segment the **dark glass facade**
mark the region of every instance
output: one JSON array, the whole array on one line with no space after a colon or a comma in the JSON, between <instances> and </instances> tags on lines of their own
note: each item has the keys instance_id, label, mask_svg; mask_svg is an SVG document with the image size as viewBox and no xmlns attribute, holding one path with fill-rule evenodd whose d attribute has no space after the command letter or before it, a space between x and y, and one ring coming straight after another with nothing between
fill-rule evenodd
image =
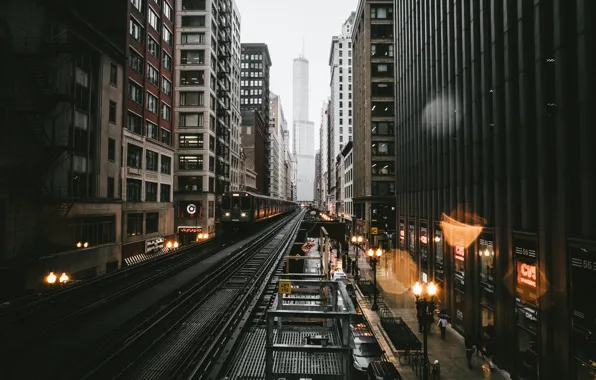
<instances>
[{"instance_id":1,"label":"dark glass facade","mask_svg":"<svg viewBox=\"0 0 596 380\"><path fill-rule=\"evenodd\" d=\"M407 254L407 278L413 283L429 276L439 285L441 306L447 309L454 328L480 344L498 366L510 372L513 379L592 379L596 370L595 315L591 292L596 283L596 151L592 147L596 139L595 74L596 30L592 25L596 15L596 2L588 0L546 0L524 1L478 0L423 0L414 2L395 1L395 89L396 213L399 235L399 255ZM447 214L457 222L484 227L470 238L470 233L447 232L439 224Z\"/></svg>"}]
</instances>

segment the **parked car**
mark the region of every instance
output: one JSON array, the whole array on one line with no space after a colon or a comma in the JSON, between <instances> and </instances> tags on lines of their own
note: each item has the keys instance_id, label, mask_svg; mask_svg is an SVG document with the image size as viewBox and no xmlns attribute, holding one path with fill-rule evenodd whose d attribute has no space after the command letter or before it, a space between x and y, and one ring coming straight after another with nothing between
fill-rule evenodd
<instances>
[{"instance_id":1,"label":"parked car","mask_svg":"<svg viewBox=\"0 0 596 380\"><path fill-rule=\"evenodd\" d=\"M368 369L371 363L375 361L381 361L383 357L384 352L378 343L375 337L371 333L371 336L362 336L353 338L354 347L353 348L353 352L354 368L359 371L364 372Z\"/></svg>"},{"instance_id":2,"label":"parked car","mask_svg":"<svg viewBox=\"0 0 596 380\"><path fill-rule=\"evenodd\" d=\"M347 276L344 272L340 271L337 271L333 273L332 277L333 281L347 281Z\"/></svg>"},{"instance_id":3,"label":"parked car","mask_svg":"<svg viewBox=\"0 0 596 380\"><path fill-rule=\"evenodd\" d=\"M370 363L367 372L367 379L370 380L403 380L403 379L399 372L391 362L381 361L374 361Z\"/></svg>"}]
</instances>

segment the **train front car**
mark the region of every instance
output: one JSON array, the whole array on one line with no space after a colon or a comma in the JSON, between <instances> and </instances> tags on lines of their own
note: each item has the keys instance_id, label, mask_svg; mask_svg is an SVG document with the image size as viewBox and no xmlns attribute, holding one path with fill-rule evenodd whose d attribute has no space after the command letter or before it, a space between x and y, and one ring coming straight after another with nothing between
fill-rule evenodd
<instances>
[{"instance_id":1,"label":"train front car","mask_svg":"<svg viewBox=\"0 0 596 380\"><path fill-rule=\"evenodd\" d=\"M222 224L226 224L236 229L243 224L248 224L251 222L252 212L251 214L252 195L245 192L227 192L222 196L221 213L221 217L220 219Z\"/></svg>"}]
</instances>

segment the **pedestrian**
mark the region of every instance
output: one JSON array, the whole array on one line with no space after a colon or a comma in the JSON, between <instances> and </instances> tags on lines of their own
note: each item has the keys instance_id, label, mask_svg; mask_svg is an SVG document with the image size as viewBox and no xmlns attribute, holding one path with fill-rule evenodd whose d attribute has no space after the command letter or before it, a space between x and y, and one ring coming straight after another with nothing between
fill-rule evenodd
<instances>
[{"instance_id":1,"label":"pedestrian","mask_svg":"<svg viewBox=\"0 0 596 380\"><path fill-rule=\"evenodd\" d=\"M472 368L472 360L473 352L475 348L471 341L467 336L465 339L465 342L466 358L468 365L468 366L471 370Z\"/></svg>"},{"instance_id":2,"label":"pedestrian","mask_svg":"<svg viewBox=\"0 0 596 380\"><path fill-rule=\"evenodd\" d=\"M447 319L446 319L444 314L441 314L439 317L438 325L440 329L441 333L441 340L444 341L446 340L446 335Z\"/></svg>"},{"instance_id":3,"label":"pedestrian","mask_svg":"<svg viewBox=\"0 0 596 380\"><path fill-rule=\"evenodd\" d=\"M417 317L419 328L419 333L422 335L425 322L424 313L421 307L418 307L417 310Z\"/></svg>"}]
</instances>

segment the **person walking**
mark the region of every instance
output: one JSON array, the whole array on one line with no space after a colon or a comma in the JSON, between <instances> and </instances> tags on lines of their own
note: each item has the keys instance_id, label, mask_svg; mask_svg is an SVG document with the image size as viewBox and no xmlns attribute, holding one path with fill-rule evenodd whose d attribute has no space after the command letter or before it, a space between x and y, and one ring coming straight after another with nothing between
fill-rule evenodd
<instances>
[{"instance_id":1,"label":"person walking","mask_svg":"<svg viewBox=\"0 0 596 380\"><path fill-rule=\"evenodd\" d=\"M446 340L446 334L447 320L444 314L440 314L439 317L438 325L440 329L441 333L441 340L444 341Z\"/></svg>"},{"instance_id":2,"label":"person walking","mask_svg":"<svg viewBox=\"0 0 596 380\"><path fill-rule=\"evenodd\" d=\"M466 358L468 365L469 368L472 369L472 360L473 352L475 348L471 341L472 340L467 337L466 336L465 341Z\"/></svg>"}]
</instances>

